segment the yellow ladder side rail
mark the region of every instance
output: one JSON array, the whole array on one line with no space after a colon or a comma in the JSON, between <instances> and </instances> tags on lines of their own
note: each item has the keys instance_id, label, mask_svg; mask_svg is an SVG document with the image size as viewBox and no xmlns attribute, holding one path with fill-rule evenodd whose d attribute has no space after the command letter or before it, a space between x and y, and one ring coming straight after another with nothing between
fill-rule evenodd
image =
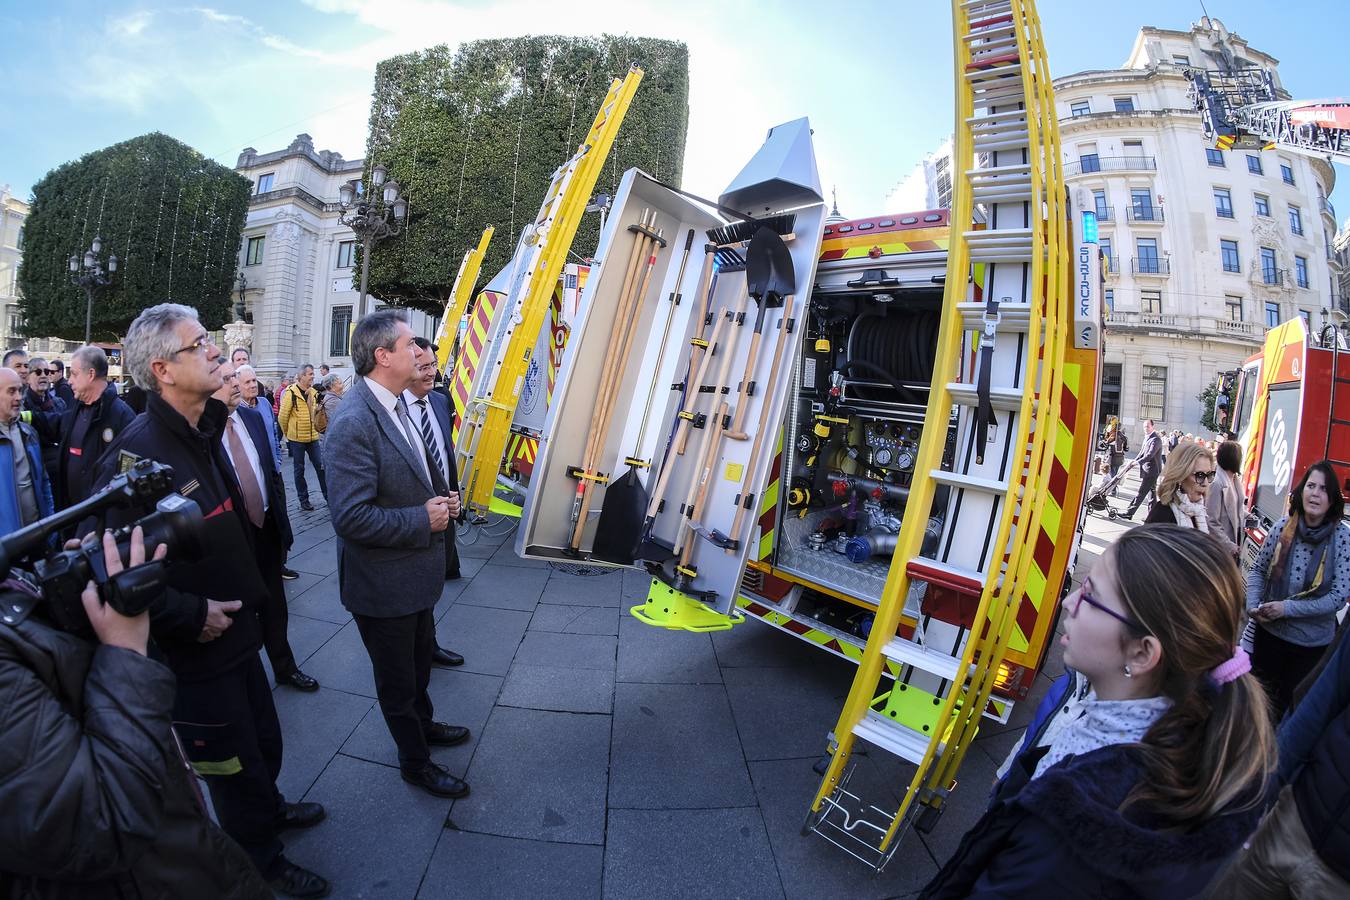
<instances>
[{"instance_id":1,"label":"yellow ladder side rail","mask_svg":"<svg viewBox=\"0 0 1350 900\"><path fill-rule=\"evenodd\" d=\"M519 317L499 358L498 369L489 376L490 398L484 398L485 411L477 431L466 501L470 508L484 510L490 503L524 373L536 343L544 315L586 205L644 72L634 65L622 81L615 80L584 142L581 157L552 192L551 222L546 217L534 251L537 268L527 272L526 295L518 306L503 313Z\"/></svg>"},{"instance_id":2,"label":"yellow ladder side rail","mask_svg":"<svg viewBox=\"0 0 1350 900\"><path fill-rule=\"evenodd\" d=\"M433 342L438 346L438 370L444 372L448 364L453 344L458 328L476 284L487 249L494 232L494 227L490 225L485 228L476 247L467 251L461 262L446 309Z\"/></svg>"},{"instance_id":3,"label":"yellow ladder side rail","mask_svg":"<svg viewBox=\"0 0 1350 900\"><path fill-rule=\"evenodd\" d=\"M1042 484L1052 470L1062 394L1062 374L1068 337L1068 271L1066 259L1058 131L1053 114L1053 94L1048 75L1038 19L1029 0L1024 11L1020 0L1013 0L1015 21L1026 19L1030 39L1018 28L1019 54L1029 62L1023 72L1029 124L1035 122L1030 144L1044 156L1044 187L1040 168L1033 166L1033 197L1044 197L1045 216L1038 209L1033 224L1037 244L1044 242L1044 281L1033 275L1033 283L1046 287L1046 323L1040 375L1037 433L1028 467L1028 485ZM927 790L936 791L951 783L978 726L1009 644L1034 555L1034 540L1022 539L1015 548L1018 558L1010 571L988 629L990 637L982 651L982 662L971 680L973 699L962 706L957 727L948 740L948 750L925 784ZM1043 507L1030 501L1021 514L1027 518L1026 533L1033 536L1039 532ZM1040 122L1050 123L1041 139ZM1038 248L1034 263L1042 258ZM1033 46L1040 52L1028 53Z\"/></svg>"}]
</instances>

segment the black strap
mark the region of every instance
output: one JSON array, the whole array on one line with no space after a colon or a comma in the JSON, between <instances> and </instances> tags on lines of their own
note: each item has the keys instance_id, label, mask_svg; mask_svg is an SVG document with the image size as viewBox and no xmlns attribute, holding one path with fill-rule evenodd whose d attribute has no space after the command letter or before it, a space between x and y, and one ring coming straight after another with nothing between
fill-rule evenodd
<instances>
[{"instance_id":1,"label":"black strap","mask_svg":"<svg viewBox=\"0 0 1350 900\"><path fill-rule=\"evenodd\" d=\"M984 330L981 338L976 392L977 398L975 425L975 451L977 464L983 464L989 425L998 426L990 398L990 387L992 362L998 323L1000 319L999 301L991 297L987 300L984 316Z\"/></svg>"}]
</instances>

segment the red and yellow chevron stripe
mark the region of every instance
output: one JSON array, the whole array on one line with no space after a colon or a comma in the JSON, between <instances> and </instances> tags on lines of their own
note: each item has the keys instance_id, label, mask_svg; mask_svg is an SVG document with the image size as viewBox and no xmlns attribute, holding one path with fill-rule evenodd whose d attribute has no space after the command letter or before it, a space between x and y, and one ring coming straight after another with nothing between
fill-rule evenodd
<instances>
[{"instance_id":1,"label":"red and yellow chevron stripe","mask_svg":"<svg viewBox=\"0 0 1350 900\"><path fill-rule=\"evenodd\" d=\"M452 428L453 438L457 444L464 410L471 399L470 394L472 383L479 366L488 337L492 330L496 314L506 294L484 289L478 296L451 381L451 395L454 403L455 417Z\"/></svg>"}]
</instances>

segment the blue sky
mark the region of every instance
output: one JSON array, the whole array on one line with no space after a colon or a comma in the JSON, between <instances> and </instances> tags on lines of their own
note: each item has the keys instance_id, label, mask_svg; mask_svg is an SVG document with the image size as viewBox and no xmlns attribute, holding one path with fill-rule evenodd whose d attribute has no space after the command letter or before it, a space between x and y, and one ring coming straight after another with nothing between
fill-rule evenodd
<instances>
[{"instance_id":1,"label":"blue sky","mask_svg":"<svg viewBox=\"0 0 1350 900\"><path fill-rule=\"evenodd\" d=\"M153 130L162 130L230 166L245 145L266 151L286 146L297 132L310 132L316 144L354 158L362 154L374 62L387 56L436 43L523 33L628 33L684 39L691 51L691 113L684 186L710 196L721 190L773 124L807 114L813 123L823 182L837 185L841 212L855 216L881 213L885 196L951 129L951 35L948 3L917 5L908 0L842 3L609 0L565 3L548 0L440 2L436 0L305 0L301 2L202 0L205 5L0 0L0 33L7 37L0 61L6 128L0 147L0 179L23 197L47 170L83 153ZM1277 15L1268 2L1208 0L1209 11L1257 48L1280 58L1283 83L1297 97L1350 96L1350 69L1345 65L1350 9L1342 0L1294 0ZM1126 4L1043 0L1040 6L1054 75L1123 64L1141 24L1183 30L1202 15L1200 0L1139 0ZM1340 167L1333 202L1350 214L1350 168Z\"/></svg>"}]
</instances>

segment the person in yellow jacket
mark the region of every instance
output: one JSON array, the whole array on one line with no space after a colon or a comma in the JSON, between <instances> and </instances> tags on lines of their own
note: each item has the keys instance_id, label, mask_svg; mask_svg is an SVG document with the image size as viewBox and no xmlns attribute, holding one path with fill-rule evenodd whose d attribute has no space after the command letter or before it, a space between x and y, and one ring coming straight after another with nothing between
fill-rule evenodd
<instances>
[{"instance_id":1,"label":"person in yellow jacket","mask_svg":"<svg viewBox=\"0 0 1350 900\"><path fill-rule=\"evenodd\" d=\"M278 419L282 431L288 442L293 465L294 482L302 510L313 511L313 507L309 500L304 464L305 456L308 455L317 475L322 496L327 500L326 481L319 450L320 432L316 426L315 416L318 400L312 385L314 380L314 366L307 364L301 367L297 381L286 388L279 400Z\"/></svg>"}]
</instances>

